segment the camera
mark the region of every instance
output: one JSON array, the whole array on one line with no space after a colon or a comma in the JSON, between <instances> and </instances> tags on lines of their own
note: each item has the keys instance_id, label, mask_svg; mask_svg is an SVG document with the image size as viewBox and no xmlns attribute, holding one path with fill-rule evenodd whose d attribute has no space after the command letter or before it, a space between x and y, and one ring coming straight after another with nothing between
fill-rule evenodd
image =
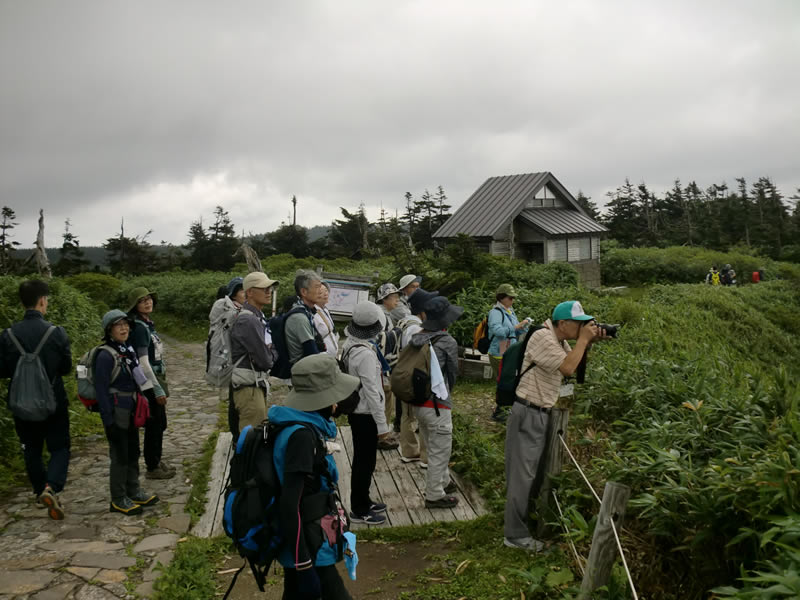
<instances>
[{"instance_id":1,"label":"camera","mask_svg":"<svg viewBox=\"0 0 800 600\"><path fill-rule=\"evenodd\" d=\"M608 337L617 338L617 333L622 324L615 324L597 323L597 327L603 330Z\"/></svg>"}]
</instances>

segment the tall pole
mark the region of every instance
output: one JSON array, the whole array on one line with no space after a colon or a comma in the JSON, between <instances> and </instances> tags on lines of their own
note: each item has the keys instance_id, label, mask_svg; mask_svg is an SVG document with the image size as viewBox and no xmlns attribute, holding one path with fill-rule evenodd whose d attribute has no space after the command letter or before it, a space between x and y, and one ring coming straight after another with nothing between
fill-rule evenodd
<instances>
[{"instance_id":1,"label":"tall pole","mask_svg":"<svg viewBox=\"0 0 800 600\"><path fill-rule=\"evenodd\" d=\"M296 210L297 200L295 195L294 194L292 198L293 210L293 221L292 223L293 227L296 226Z\"/></svg>"}]
</instances>

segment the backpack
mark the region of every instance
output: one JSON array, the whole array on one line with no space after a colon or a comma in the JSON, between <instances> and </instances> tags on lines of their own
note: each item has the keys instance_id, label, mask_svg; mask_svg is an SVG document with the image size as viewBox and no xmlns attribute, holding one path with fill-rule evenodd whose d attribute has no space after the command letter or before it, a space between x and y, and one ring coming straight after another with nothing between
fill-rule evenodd
<instances>
[{"instance_id":1,"label":"backpack","mask_svg":"<svg viewBox=\"0 0 800 600\"><path fill-rule=\"evenodd\" d=\"M431 361L430 354L433 342L444 334L430 337L429 342L420 347L409 344L400 354L399 359L391 374L391 388L394 395L404 402L418 406L423 404L431 398L431 377L430 373Z\"/></svg>"},{"instance_id":2,"label":"backpack","mask_svg":"<svg viewBox=\"0 0 800 600\"><path fill-rule=\"evenodd\" d=\"M413 323L420 324L420 321L416 319L412 319L409 317L405 317L398 322L396 329L399 329L398 336L398 357L399 359L399 354L404 348L402 341L405 333L409 326Z\"/></svg>"},{"instance_id":3,"label":"backpack","mask_svg":"<svg viewBox=\"0 0 800 600\"><path fill-rule=\"evenodd\" d=\"M710 276L710 281L711 285L720 285L721 283L720 273L718 272L712 272Z\"/></svg>"},{"instance_id":4,"label":"backpack","mask_svg":"<svg viewBox=\"0 0 800 600\"><path fill-rule=\"evenodd\" d=\"M206 355L207 361L205 379L208 383L216 387L223 388L228 386L234 366L231 359L231 349L230 332L234 322L241 311L231 302L225 302L223 311L210 325L209 334L206 345Z\"/></svg>"},{"instance_id":5,"label":"backpack","mask_svg":"<svg viewBox=\"0 0 800 600\"><path fill-rule=\"evenodd\" d=\"M81 356L76 367L76 374L78 398L90 412L98 412L98 407L96 393L94 373L98 352L102 350L109 352L114 359L114 364L111 375L111 384L115 381L119 375L123 367L122 359L118 351L111 346L103 344L92 348ZM112 387L109 391L113 394L116 390Z\"/></svg>"},{"instance_id":6,"label":"backpack","mask_svg":"<svg viewBox=\"0 0 800 600\"><path fill-rule=\"evenodd\" d=\"M313 431L317 446L315 453L314 473L327 475L327 469L324 465L327 451L322 437L307 423L291 422L278 425L265 422L255 427L249 425L241 432L231 459L229 477L226 485L223 518L223 529L232 540L238 552L249 564L259 589L263 592L269 568L278 555L283 540L279 506L281 486L273 457L275 442L280 432L287 427L294 426L304 427ZM235 582L235 576L225 596L227 598ZM304 515L304 522L309 521L312 515Z\"/></svg>"},{"instance_id":7,"label":"backpack","mask_svg":"<svg viewBox=\"0 0 800 600\"><path fill-rule=\"evenodd\" d=\"M285 324L288 317L294 314L307 312L305 308L296 306L284 313L271 318L268 323L268 326L272 339L273 346L277 353L277 357L270 371L271 376L281 379L291 379L291 365L289 357L288 345L286 339ZM312 331L316 331L312 323Z\"/></svg>"},{"instance_id":8,"label":"backpack","mask_svg":"<svg viewBox=\"0 0 800 600\"><path fill-rule=\"evenodd\" d=\"M26 352L13 332L11 328L7 329L9 337L20 353L8 393L8 406L14 416L25 421L44 421L56 412L56 402L53 386L39 357L40 351L57 326L51 325L44 334L36 348L32 353Z\"/></svg>"},{"instance_id":9,"label":"backpack","mask_svg":"<svg viewBox=\"0 0 800 600\"><path fill-rule=\"evenodd\" d=\"M500 406L511 406L516 398L516 390L522 376L535 366L534 361L522 372L522 368L526 347L531 336L534 332L544 328L540 325L529 329L523 340L515 342L506 350L501 359L496 391L496 403Z\"/></svg>"},{"instance_id":10,"label":"backpack","mask_svg":"<svg viewBox=\"0 0 800 600\"><path fill-rule=\"evenodd\" d=\"M489 338L488 314L476 327L473 333L473 348L478 350L481 354L485 354L488 352L491 342L491 338ZM507 317L506 312L495 306L492 310L499 310L505 319Z\"/></svg>"},{"instance_id":11,"label":"backpack","mask_svg":"<svg viewBox=\"0 0 800 600\"><path fill-rule=\"evenodd\" d=\"M394 327L388 330L385 330L379 334L377 340L378 347L391 369L395 366L399 359L399 349L402 331L399 327Z\"/></svg>"}]
</instances>

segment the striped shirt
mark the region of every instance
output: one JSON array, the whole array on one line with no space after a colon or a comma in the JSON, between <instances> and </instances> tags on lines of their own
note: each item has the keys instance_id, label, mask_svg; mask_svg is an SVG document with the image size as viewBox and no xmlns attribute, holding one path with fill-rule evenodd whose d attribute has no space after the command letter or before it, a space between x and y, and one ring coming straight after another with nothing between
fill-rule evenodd
<instances>
[{"instance_id":1,"label":"striped shirt","mask_svg":"<svg viewBox=\"0 0 800 600\"><path fill-rule=\"evenodd\" d=\"M526 349L522 367L523 372L533 361L536 366L523 375L516 390L516 395L529 403L542 407L549 408L555 405L559 397L560 389L563 377L559 369L571 348L567 342L558 340L552 326L552 322L549 319L543 324L544 328L536 331L531 335Z\"/></svg>"}]
</instances>

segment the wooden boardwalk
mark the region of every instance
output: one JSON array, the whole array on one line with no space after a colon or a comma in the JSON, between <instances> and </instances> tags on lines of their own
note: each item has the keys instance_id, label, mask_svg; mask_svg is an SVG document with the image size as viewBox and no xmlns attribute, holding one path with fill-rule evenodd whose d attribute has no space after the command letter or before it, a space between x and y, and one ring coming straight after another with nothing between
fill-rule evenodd
<instances>
[{"instance_id":1,"label":"wooden boardwalk","mask_svg":"<svg viewBox=\"0 0 800 600\"><path fill-rule=\"evenodd\" d=\"M451 470L451 476L458 486L458 491L452 495L459 497L459 505L450 509L426 509L424 497L426 471L417 463L402 463L398 450L379 451L371 491L372 499L387 504L387 522L377 526L384 527L425 524L440 521L471 520L486 513L485 505L474 487L466 484ZM219 435L211 467L205 512L191 532L200 537L212 537L224 534L222 527L222 517L224 506L224 491L229 471L232 452L231 433L223 432ZM351 467L353 451L350 426L339 427L335 442L342 448L333 453L339 473L339 488L343 506L350 511L350 493ZM370 525L352 523L351 529L365 528Z\"/></svg>"},{"instance_id":2,"label":"wooden boardwalk","mask_svg":"<svg viewBox=\"0 0 800 600\"><path fill-rule=\"evenodd\" d=\"M387 523L377 526L384 527L425 524L440 521L472 520L487 512L484 503L473 486L468 485L451 471L451 476L458 486L458 490L454 495L459 498L459 505L450 509L425 509L424 491L426 470L421 467L419 463L402 463L398 450L379 451L371 491L372 499L387 504ZM349 509L350 505L350 489L351 467L353 451L350 427L344 426L339 428L336 441L342 448L333 454L339 471L339 487L343 505ZM356 530L370 525L352 523L351 528Z\"/></svg>"}]
</instances>

